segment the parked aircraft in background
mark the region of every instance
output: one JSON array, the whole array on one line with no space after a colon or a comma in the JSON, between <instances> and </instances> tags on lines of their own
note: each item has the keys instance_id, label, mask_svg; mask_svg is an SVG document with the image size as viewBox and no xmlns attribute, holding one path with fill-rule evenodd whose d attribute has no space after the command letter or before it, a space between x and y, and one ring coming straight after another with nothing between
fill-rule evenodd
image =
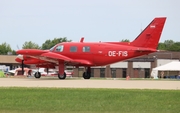
<instances>
[{"instance_id":1,"label":"parked aircraft in background","mask_svg":"<svg viewBox=\"0 0 180 113\"><path fill-rule=\"evenodd\" d=\"M38 71L41 73L41 76L57 76L58 74L54 69L40 68L37 70L34 70L34 74Z\"/></svg>"},{"instance_id":2,"label":"parked aircraft in background","mask_svg":"<svg viewBox=\"0 0 180 113\"><path fill-rule=\"evenodd\" d=\"M58 76L58 70L54 69L42 68L38 68L40 69L34 69L32 70L33 72L33 76L37 71L40 72L41 76ZM71 77L73 76L73 70L65 70L66 76Z\"/></svg>"},{"instance_id":3,"label":"parked aircraft in background","mask_svg":"<svg viewBox=\"0 0 180 113\"><path fill-rule=\"evenodd\" d=\"M18 75L31 76L32 74L32 70L28 68L24 68L24 73L22 75L22 68L17 68L13 70L9 70L9 71L5 73L8 75L17 76Z\"/></svg>"},{"instance_id":4,"label":"parked aircraft in background","mask_svg":"<svg viewBox=\"0 0 180 113\"><path fill-rule=\"evenodd\" d=\"M80 42L66 42L60 43L56 45L49 50L26 49L16 51L17 54L20 54L16 59L17 62L22 62L22 64L35 64L37 68L38 67L49 68L55 68L55 66L59 66L59 71L58 75L59 79L65 79L66 77L66 73L64 72L65 68L65 66L84 66L86 70L83 74L83 78L86 79L90 79L91 75L91 66L102 66L132 58L148 54L157 51L156 49L163 29L166 18L167 17L158 17L153 20L137 37L134 41L130 42L83 42L84 38L81 38ZM36 79L41 77L41 73L36 71L35 75Z\"/></svg>"},{"instance_id":5,"label":"parked aircraft in background","mask_svg":"<svg viewBox=\"0 0 180 113\"><path fill-rule=\"evenodd\" d=\"M22 68L17 68L13 70L9 70L9 71L5 73L8 75L16 76L19 75L30 76L34 75L37 71L40 72L41 75L44 76L58 76L58 70L54 69L48 69L47 71L47 68L32 69L28 68L24 68L24 74L22 74ZM65 70L66 76L71 77L73 76L73 70Z\"/></svg>"}]
</instances>

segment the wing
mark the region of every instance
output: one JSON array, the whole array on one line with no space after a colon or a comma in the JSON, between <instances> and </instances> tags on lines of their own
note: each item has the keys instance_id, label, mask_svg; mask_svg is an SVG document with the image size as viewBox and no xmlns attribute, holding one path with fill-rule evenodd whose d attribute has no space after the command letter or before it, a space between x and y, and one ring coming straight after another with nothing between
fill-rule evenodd
<instances>
[{"instance_id":1,"label":"wing","mask_svg":"<svg viewBox=\"0 0 180 113\"><path fill-rule=\"evenodd\" d=\"M52 60L59 61L59 60L63 61L67 64L72 65L83 65L81 64L86 65L92 65L92 62L86 60L80 59L73 59L63 55L51 52L46 53L41 54L41 56L40 56L42 60L42 57L45 61L51 59Z\"/></svg>"},{"instance_id":2,"label":"wing","mask_svg":"<svg viewBox=\"0 0 180 113\"><path fill-rule=\"evenodd\" d=\"M25 64L35 64L37 68L38 67L53 68L58 65L59 61L64 61L65 63L65 65L79 66L84 65L88 65L86 66L90 65L88 66L92 65L92 62L86 60L80 59L73 59L63 55L52 52L48 51L50 52L45 52L41 54L36 55L32 55L28 54L23 55L24 63ZM22 60L21 60L22 58L17 58L16 61L18 62L22 62Z\"/></svg>"}]
</instances>

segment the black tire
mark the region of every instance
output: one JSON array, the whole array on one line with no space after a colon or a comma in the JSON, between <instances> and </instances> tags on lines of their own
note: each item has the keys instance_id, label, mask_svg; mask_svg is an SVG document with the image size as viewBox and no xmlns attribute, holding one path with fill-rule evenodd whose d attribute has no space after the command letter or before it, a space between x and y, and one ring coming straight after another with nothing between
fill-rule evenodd
<instances>
[{"instance_id":1,"label":"black tire","mask_svg":"<svg viewBox=\"0 0 180 113\"><path fill-rule=\"evenodd\" d=\"M36 72L34 75L35 78L40 78L41 77L41 73L40 72Z\"/></svg>"},{"instance_id":2,"label":"black tire","mask_svg":"<svg viewBox=\"0 0 180 113\"><path fill-rule=\"evenodd\" d=\"M90 79L91 75L91 73L84 72L83 74L83 78L86 79Z\"/></svg>"},{"instance_id":3,"label":"black tire","mask_svg":"<svg viewBox=\"0 0 180 113\"><path fill-rule=\"evenodd\" d=\"M66 73L64 71L64 75L62 75L58 74L58 78L61 79L65 79L66 77Z\"/></svg>"}]
</instances>

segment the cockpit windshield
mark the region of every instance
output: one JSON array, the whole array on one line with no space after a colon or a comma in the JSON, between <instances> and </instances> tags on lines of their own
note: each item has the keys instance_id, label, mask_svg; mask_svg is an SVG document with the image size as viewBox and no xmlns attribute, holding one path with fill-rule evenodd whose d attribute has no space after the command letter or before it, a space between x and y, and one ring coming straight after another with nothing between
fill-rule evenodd
<instances>
[{"instance_id":1,"label":"cockpit windshield","mask_svg":"<svg viewBox=\"0 0 180 113\"><path fill-rule=\"evenodd\" d=\"M56 45L49 50L52 51L54 50L54 51L58 52L62 52L64 47L64 45L60 45L56 46ZM55 50L54 49L55 47Z\"/></svg>"},{"instance_id":2,"label":"cockpit windshield","mask_svg":"<svg viewBox=\"0 0 180 113\"><path fill-rule=\"evenodd\" d=\"M53 46L50 50L51 51L53 51L56 46L57 45Z\"/></svg>"},{"instance_id":3,"label":"cockpit windshield","mask_svg":"<svg viewBox=\"0 0 180 113\"><path fill-rule=\"evenodd\" d=\"M64 45L58 45L55 50L57 52L62 52L64 47Z\"/></svg>"}]
</instances>

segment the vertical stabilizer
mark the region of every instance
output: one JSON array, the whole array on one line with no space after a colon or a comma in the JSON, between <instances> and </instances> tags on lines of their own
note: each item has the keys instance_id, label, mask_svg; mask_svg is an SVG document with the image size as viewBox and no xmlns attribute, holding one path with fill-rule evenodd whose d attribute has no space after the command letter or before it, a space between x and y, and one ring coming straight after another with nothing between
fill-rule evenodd
<instances>
[{"instance_id":1,"label":"vertical stabilizer","mask_svg":"<svg viewBox=\"0 0 180 113\"><path fill-rule=\"evenodd\" d=\"M156 49L158 45L159 40L164 26L166 19L166 17L159 17L157 18L156 18L143 30L131 44L132 45L138 47L142 47Z\"/></svg>"}]
</instances>

